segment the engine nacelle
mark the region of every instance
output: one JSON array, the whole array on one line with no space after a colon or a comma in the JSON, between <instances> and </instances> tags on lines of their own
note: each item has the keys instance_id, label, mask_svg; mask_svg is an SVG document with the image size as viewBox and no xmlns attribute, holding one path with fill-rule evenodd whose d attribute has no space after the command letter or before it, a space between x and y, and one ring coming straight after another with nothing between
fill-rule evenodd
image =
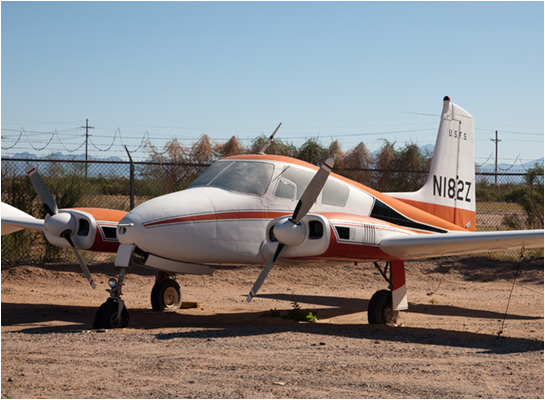
<instances>
[{"instance_id":1,"label":"engine nacelle","mask_svg":"<svg viewBox=\"0 0 545 400\"><path fill-rule=\"evenodd\" d=\"M312 257L322 255L328 248L330 243L331 233L330 223L325 217L314 214L308 214L300 220L300 225L297 229L305 232L304 237L296 240L301 243L294 245L287 245L282 251L280 258ZM292 222L286 221L286 216L272 220L267 226L266 231L266 240L262 243L260 252L265 261L271 258L275 251L279 243L274 233L276 224L288 224ZM283 226L280 230L287 229Z\"/></svg>"},{"instance_id":2,"label":"engine nacelle","mask_svg":"<svg viewBox=\"0 0 545 400\"><path fill-rule=\"evenodd\" d=\"M93 215L79 210L64 210L60 209L58 214L46 219L44 225L44 233L47 240L52 244L57 246L69 248L70 246L66 240L59 235L68 228L72 233L71 238L77 248L85 250L89 249L94 244L98 228L98 225Z\"/></svg>"}]
</instances>

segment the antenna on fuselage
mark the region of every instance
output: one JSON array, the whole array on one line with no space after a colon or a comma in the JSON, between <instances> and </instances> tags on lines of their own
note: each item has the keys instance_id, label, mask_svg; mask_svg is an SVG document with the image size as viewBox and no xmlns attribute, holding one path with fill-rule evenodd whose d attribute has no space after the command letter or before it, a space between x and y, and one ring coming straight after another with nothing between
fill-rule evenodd
<instances>
[{"instance_id":1,"label":"antenna on fuselage","mask_svg":"<svg viewBox=\"0 0 545 400\"><path fill-rule=\"evenodd\" d=\"M258 153L259 154L265 154L265 152L272 142L274 138L275 135L279 129L282 124L282 122L280 122L276 129L274 131L269 138L262 148Z\"/></svg>"}]
</instances>

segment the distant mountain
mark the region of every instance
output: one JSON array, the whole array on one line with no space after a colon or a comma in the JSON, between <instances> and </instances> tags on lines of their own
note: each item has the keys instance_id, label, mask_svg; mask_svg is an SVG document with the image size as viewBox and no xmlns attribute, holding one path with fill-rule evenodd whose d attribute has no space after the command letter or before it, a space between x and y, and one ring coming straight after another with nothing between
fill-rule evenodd
<instances>
[{"instance_id":1,"label":"distant mountain","mask_svg":"<svg viewBox=\"0 0 545 400\"><path fill-rule=\"evenodd\" d=\"M44 157L45 156L40 156L26 152L21 153L16 153L12 156L4 156L1 158L7 159L11 158L34 159L40 159L71 160L85 160L85 155L84 153L77 155L65 155L61 152L57 152ZM113 156L105 158L99 158L88 156L88 161L112 161L116 162L123 161L128 161L116 156Z\"/></svg>"},{"instance_id":2,"label":"distant mountain","mask_svg":"<svg viewBox=\"0 0 545 400\"><path fill-rule=\"evenodd\" d=\"M544 166L544 157L524 163L517 162L513 164L502 163L498 164L498 173L503 172L507 173L512 172L524 172L530 168L534 168L536 164L539 166ZM495 172L495 167L494 163L489 163L479 167L480 172Z\"/></svg>"},{"instance_id":3,"label":"distant mountain","mask_svg":"<svg viewBox=\"0 0 545 400\"><path fill-rule=\"evenodd\" d=\"M108 161L112 164L105 163L97 164L89 164L88 171L88 176L93 177L106 176L129 176L129 166L116 164L121 161L128 161L115 156L104 158L98 158L89 156L87 161ZM16 159L31 160L36 160L37 164L40 160L85 161L85 154L73 155L65 155L59 152L49 155L45 157L26 152L21 153L17 153L12 156L2 156L2 160ZM13 166L13 171L17 171L17 174L24 175L27 163L26 161L13 161L9 163Z\"/></svg>"},{"instance_id":4,"label":"distant mountain","mask_svg":"<svg viewBox=\"0 0 545 400\"><path fill-rule=\"evenodd\" d=\"M522 184L525 180L525 175L510 175L506 176L503 174L512 174L514 173L523 174L528 170L535 167L536 163L539 166L543 166L544 162L544 157L529 162L523 163L518 162L511 164L502 163L498 164L498 183L503 183ZM477 176L478 181L484 181L488 183L495 183L495 166L493 163L481 166L477 168L477 171L492 174L490 175L482 176Z\"/></svg>"}]
</instances>

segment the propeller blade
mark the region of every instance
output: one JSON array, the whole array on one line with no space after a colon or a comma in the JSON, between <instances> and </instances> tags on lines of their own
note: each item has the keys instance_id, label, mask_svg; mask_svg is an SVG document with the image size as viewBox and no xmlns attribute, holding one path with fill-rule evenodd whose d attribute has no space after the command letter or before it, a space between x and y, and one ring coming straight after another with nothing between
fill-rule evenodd
<instances>
[{"instance_id":1,"label":"propeller blade","mask_svg":"<svg viewBox=\"0 0 545 400\"><path fill-rule=\"evenodd\" d=\"M282 124L282 122L280 122L276 129L274 131L271 135L267 141L261 149L258 154L265 154L265 152L272 142L274 138L274 137Z\"/></svg>"},{"instance_id":2,"label":"propeller blade","mask_svg":"<svg viewBox=\"0 0 545 400\"><path fill-rule=\"evenodd\" d=\"M322 190L333 167L334 163L333 159L329 157L314 176L301 197L295 209L291 219L296 225L306 215L315 202L318 196Z\"/></svg>"},{"instance_id":3,"label":"propeller blade","mask_svg":"<svg viewBox=\"0 0 545 400\"><path fill-rule=\"evenodd\" d=\"M323 188L334 164L334 159L328 158L314 176L310 182L297 205L290 221L297 225L302 218L306 215L316 200ZM274 263L282 251L287 245L279 241L276 251L262 271L251 290L246 300L249 303L257 293L270 271Z\"/></svg>"},{"instance_id":4,"label":"propeller blade","mask_svg":"<svg viewBox=\"0 0 545 400\"><path fill-rule=\"evenodd\" d=\"M274 263L278 257L280 253L285 246L285 245L279 242L275 253L268 262L266 266L261 273L256 281L249 294L246 300L249 303L257 293L270 271Z\"/></svg>"},{"instance_id":5,"label":"propeller blade","mask_svg":"<svg viewBox=\"0 0 545 400\"><path fill-rule=\"evenodd\" d=\"M95 290L96 286L88 268L82 258L72 240L70 236L71 232L67 230L60 235L69 243L72 248L82 270L92 288Z\"/></svg>"},{"instance_id":6,"label":"propeller blade","mask_svg":"<svg viewBox=\"0 0 545 400\"><path fill-rule=\"evenodd\" d=\"M39 197L41 202L46 210L48 214L52 216L58 213L58 208L56 203L52 195L44 181L41 176L33 166L27 165L26 171Z\"/></svg>"}]
</instances>

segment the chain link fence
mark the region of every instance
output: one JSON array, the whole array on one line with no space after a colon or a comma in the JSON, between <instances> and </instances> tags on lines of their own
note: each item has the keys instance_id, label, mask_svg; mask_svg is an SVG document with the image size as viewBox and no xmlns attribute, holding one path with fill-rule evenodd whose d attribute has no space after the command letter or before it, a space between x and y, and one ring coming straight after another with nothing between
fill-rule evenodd
<instances>
[{"instance_id":1,"label":"chain link fence","mask_svg":"<svg viewBox=\"0 0 545 400\"><path fill-rule=\"evenodd\" d=\"M60 208L85 207L97 207L129 211L131 203L131 163L127 162L4 158L1 162L1 200L38 218L42 218L46 215L25 172L26 166L30 164L37 168L54 196ZM543 228L543 168L531 177L529 171L502 173L476 173L477 219L477 230L486 231L495 230ZM185 189L209 164L135 162L133 185L135 206L157 196ZM2 237L2 266L22 263L72 260L72 253L51 245L46 241L41 233L24 230ZM382 192L415 191L422 186L427 176L427 171L401 171L362 169L342 169L335 172ZM86 262L101 262L111 260L92 253L86 253ZM517 258L520 252L507 251L491 256L503 258ZM541 249L533 254L540 256L544 255Z\"/></svg>"}]
</instances>

